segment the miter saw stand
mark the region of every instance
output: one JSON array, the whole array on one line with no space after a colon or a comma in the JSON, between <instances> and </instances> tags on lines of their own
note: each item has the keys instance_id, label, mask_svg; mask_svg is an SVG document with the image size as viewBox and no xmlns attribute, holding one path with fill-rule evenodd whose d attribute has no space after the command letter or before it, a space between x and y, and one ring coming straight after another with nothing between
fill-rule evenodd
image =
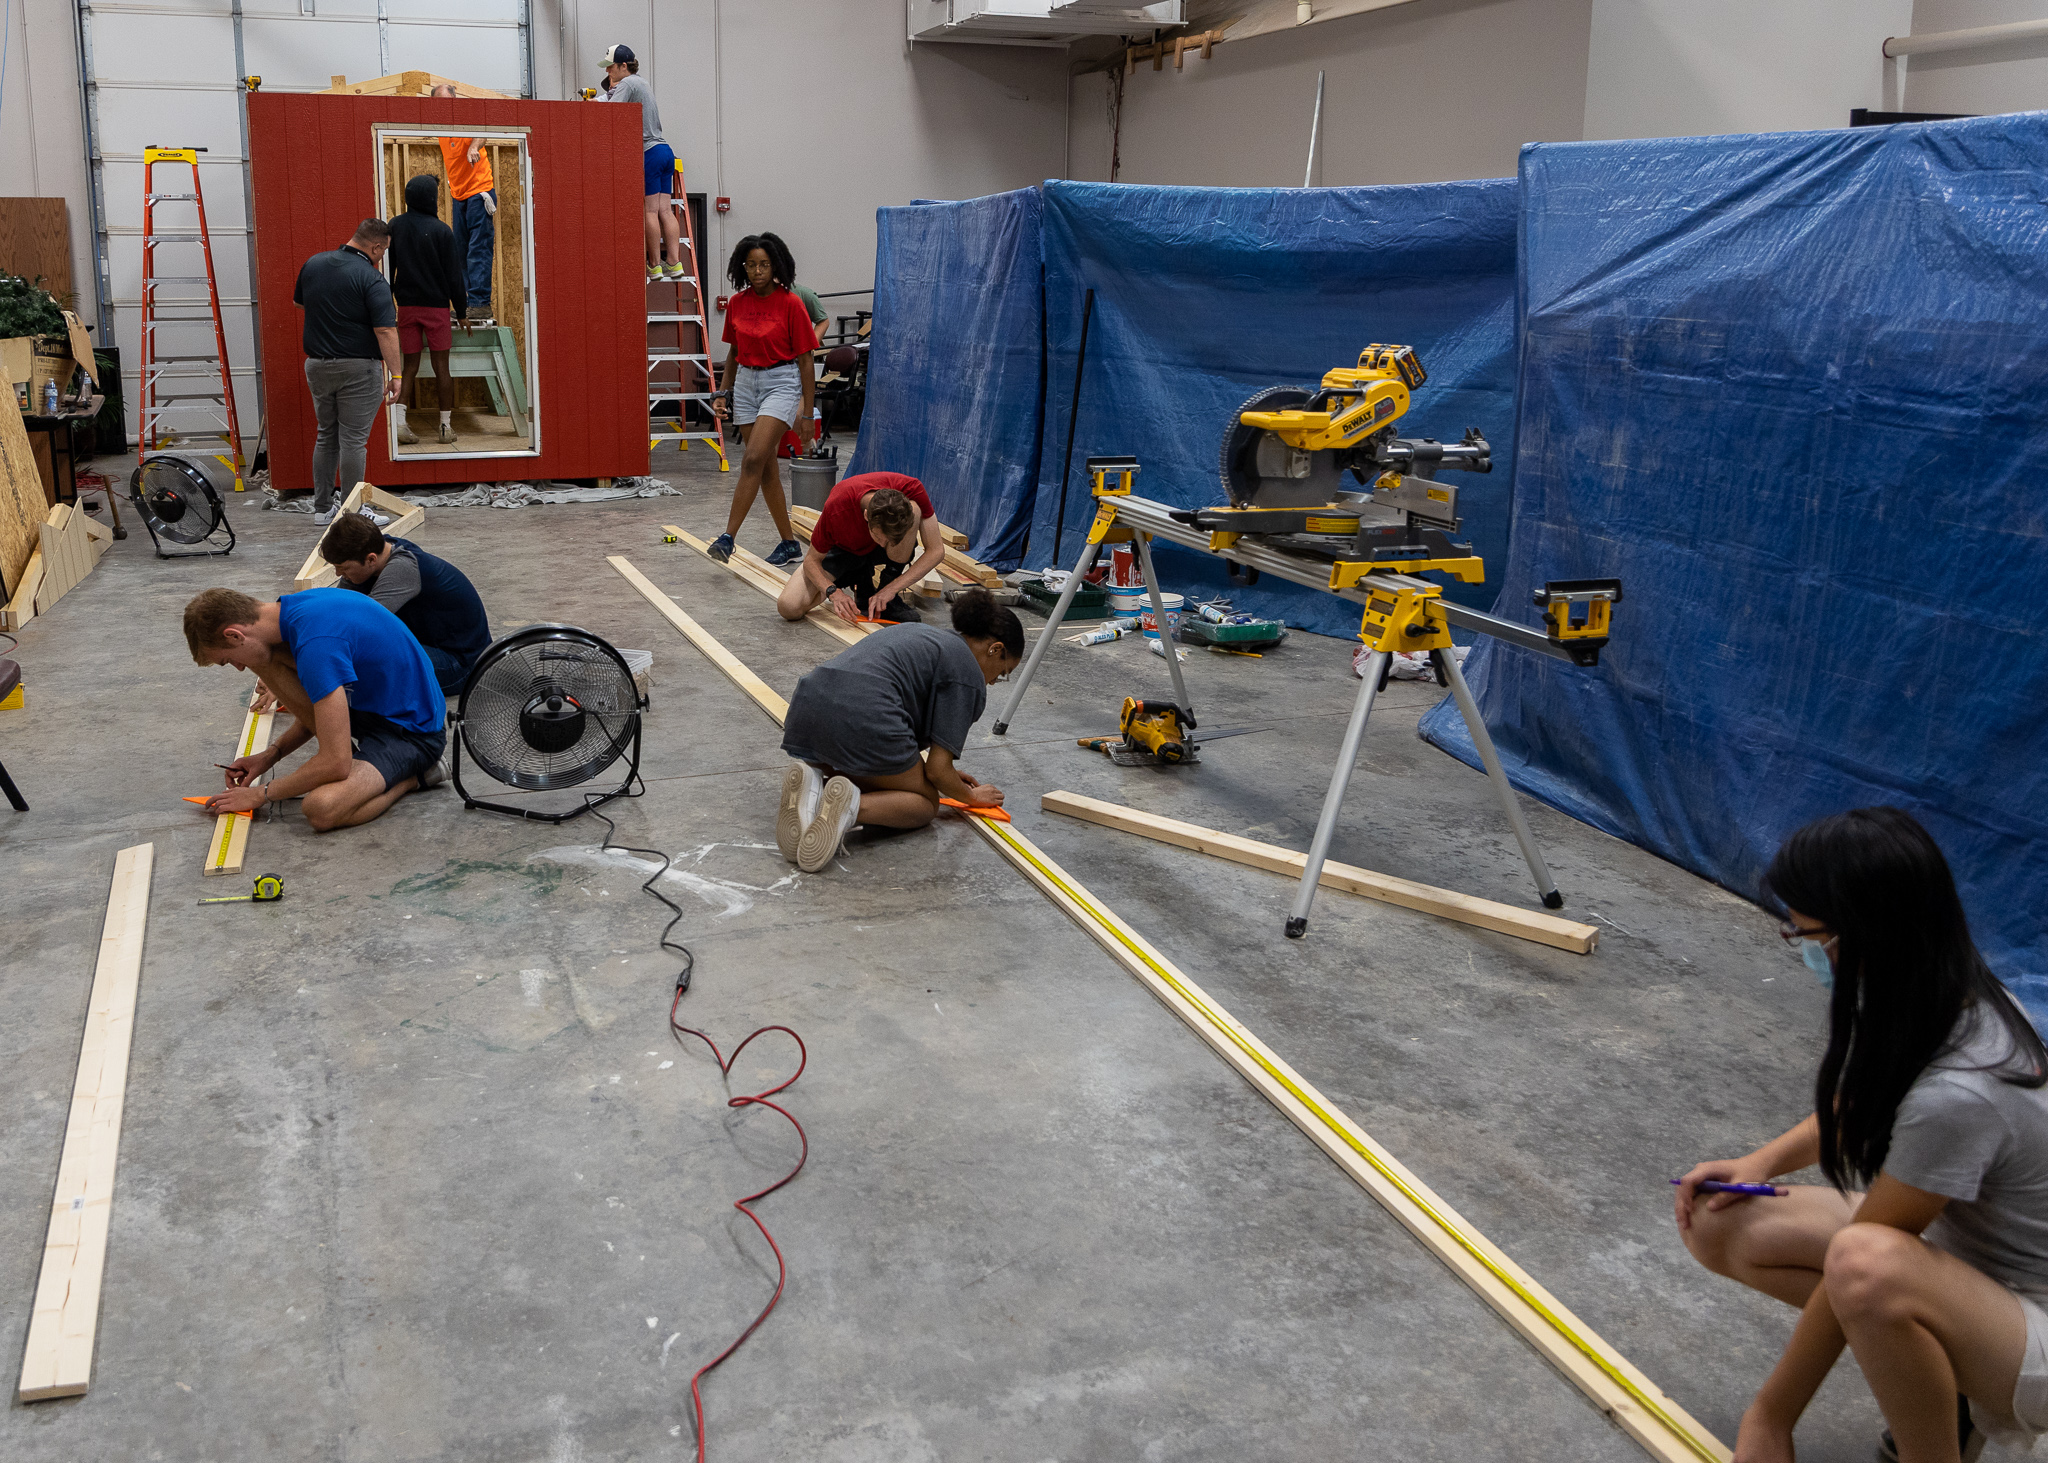
<instances>
[{"instance_id":1,"label":"miter saw stand","mask_svg":"<svg viewBox=\"0 0 2048 1463\"><path fill-rule=\"evenodd\" d=\"M1534 595L1546 615L1547 632L1442 600L1440 586L1424 579L1296 546L1329 524L1303 523L1288 548L1262 541L1258 535L1210 526L1233 520L1228 510L1183 510L1133 495L1131 484L1140 464L1131 456L1087 459L1098 509L1081 552L1014 685L993 733L1005 734L1077 591L1105 543L1133 543L1156 624L1167 623L1149 543L1154 537L1226 560L1235 578L1241 570L1271 574L1363 605L1360 639L1371 649L1285 932L1290 939L1303 936L1368 719L1396 651L1428 650L1440 682L1450 689L1547 909L1562 908L1563 899L1534 840L1451 646L1452 625L1583 666L1596 665L1621 584L1614 580L1553 581ZM1410 565L1477 581L1483 572L1479 559L1423 558ZM1178 659L1168 642L1165 657L1177 706L1193 714ZM1420 490L1426 480L1413 477L1408 486Z\"/></svg>"}]
</instances>

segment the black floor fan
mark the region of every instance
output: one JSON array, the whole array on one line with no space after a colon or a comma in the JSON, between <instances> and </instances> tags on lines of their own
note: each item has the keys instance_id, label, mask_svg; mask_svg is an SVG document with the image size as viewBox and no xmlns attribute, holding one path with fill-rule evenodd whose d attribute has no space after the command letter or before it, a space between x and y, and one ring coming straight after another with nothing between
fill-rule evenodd
<instances>
[{"instance_id":1,"label":"black floor fan","mask_svg":"<svg viewBox=\"0 0 2048 1463\"><path fill-rule=\"evenodd\" d=\"M131 477L130 496L152 538L158 558L222 556L232 552L236 539L222 500L201 459L169 454L153 454L143 459ZM226 546L211 547L215 534L225 531Z\"/></svg>"},{"instance_id":2,"label":"black floor fan","mask_svg":"<svg viewBox=\"0 0 2048 1463\"><path fill-rule=\"evenodd\" d=\"M533 820L559 823L630 792L639 778L641 718L646 705L623 658L611 644L584 630L562 624L539 624L523 628L495 642L482 654L463 687L456 712L451 760L454 786L468 808L482 808ZM586 795L578 805L562 811L547 811L475 798L462 784L462 758L465 751L480 770L495 781L524 792L549 792L578 787L599 776L623 756L629 758L623 779L607 792Z\"/></svg>"}]
</instances>

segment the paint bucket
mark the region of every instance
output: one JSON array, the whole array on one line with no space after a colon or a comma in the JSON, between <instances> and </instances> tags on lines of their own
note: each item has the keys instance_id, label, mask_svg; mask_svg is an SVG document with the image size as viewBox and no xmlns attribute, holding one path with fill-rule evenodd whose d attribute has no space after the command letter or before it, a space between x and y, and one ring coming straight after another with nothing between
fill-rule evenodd
<instances>
[{"instance_id":1,"label":"paint bucket","mask_svg":"<svg viewBox=\"0 0 2048 1463\"><path fill-rule=\"evenodd\" d=\"M784 460L780 465L786 473L790 487L790 499L795 505L822 511L839 473L835 447L827 457L798 456Z\"/></svg>"},{"instance_id":2,"label":"paint bucket","mask_svg":"<svg viewBox=\"0 0 2048 1463\"><path fill-rule=\"evenodd\" d=\"M1120 613L1136 613L1142 609L1146 601L1146 597L1141 590L1124 590L1112 589L1109 594L1109 604L1113 611Z\"/></svg>"},{"instance_id":3,"label":"paint bucket","mask_svg":"<svg viewBox=\"0 0 2048 1463\"><path fill-rule=\"evenodd\" d=\"M1110 571L1106 587L1113 589L1141 587L1141 579L1138 572L1135 553L1129 544L1112 545Z\"/></svg>"}]
</instances>

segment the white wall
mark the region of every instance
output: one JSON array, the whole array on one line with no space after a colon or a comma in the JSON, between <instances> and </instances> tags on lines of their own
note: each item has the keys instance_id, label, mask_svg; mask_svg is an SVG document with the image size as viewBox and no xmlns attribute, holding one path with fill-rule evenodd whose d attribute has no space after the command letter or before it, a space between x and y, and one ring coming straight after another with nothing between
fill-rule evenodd
<instances>
[{"instance_id":1,"label":"white wall","mask_svg":"<svg viewBox=\"0 0 2048 1463\"><path fill-rule=\"evenodd\" d=\"M1327 73L1319 182L1333 187L1513 175L1522 142L1578 138L1584 110L1589 15L1595 0L1420 0L1413 4L1218 46L1208 61L1191 54L1177 73L1169 59L1158 73L1145 62L1125 79L1119 182L1264 187L1302 184L1318 72ZM1108 178L1107 76L1089 73L1075 80L1072 176L1100 180Z\"/></svg>"},{"instance_id":2,"label":"white wall","mask_svg":"<svg viewBox=\"0 0 2048 1463\"><path fill-rule=\"evenodd\" d=\"M1912 18L1912 0L1593 0L1591 45L1587 65L1583 138L1601 139L1839 128L1847 125L1851 108L1886 109L1882 41L1907 30Z\"/></svg>"},{"instance_id":3,"label":"white wall","mask_svg":"<svg viewBox=\"0 0 2048 1463\"><path fill-rule=\"evenodd\" d=\"M7 35L8 55L4 83L0 83L0 196L65 197L69 215L73 277L79 314L89 322L94 321L97 301L92 258L92 233L75 27L69 0L13 0Z\"/></svg>"},{"instance_id":4,"label":"white wall","mask_svg":"<svg viewBox=\"0 0 2048 1463\"><path fill-rule=\"evenodd\" d=\"M537 0L534 17L541 95L562 95L601 82L600 56L614 42L632 45L655 89L667 139L681 161L689 189L732 198L732 213L711 220L710 274L721 273L727 250L748 233L773 230L789 242L802 281L822 293L872 286L876 208L922 198L963 198L1036 184L1060 172L1065 105L1065 56L1053 49L908 44L903 0L543 0Z\"/></svg>"},{"instance_id":5,"label":"white wall","mask_svg":"<svg viewBox=\"0 0 2048 1463\"><path fill-rule=\"evenodd\" d=\"M1981 114L2048 108L2048 40L2038 39L1953 52L1903 58L1905 110ZM1911 32L1921 34L2048 18L2048 0L1917 0L1913 7Z\"/></svg>"}]
</instances>

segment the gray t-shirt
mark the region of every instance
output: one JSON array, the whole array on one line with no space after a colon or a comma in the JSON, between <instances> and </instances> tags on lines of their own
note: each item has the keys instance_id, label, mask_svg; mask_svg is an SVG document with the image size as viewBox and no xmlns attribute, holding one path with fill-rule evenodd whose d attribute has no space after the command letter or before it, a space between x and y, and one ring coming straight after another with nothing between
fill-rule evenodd
<instances>
[{"instance_id":1,"label":"gray t-shirt","mask_svg":"<svg viewBox=\"0 0 2048 1463\"><path fill-rule=\"evenodd\" d=\"M1997 1069L2027 1070L2004 1024L1978 1007L1961 1015L1949 1043L1916 1080L1899 1106L1883 1171L1905 1185L1945 1196L1951 1201L1924 1234L1925 1240L2007 1285L2032 1291L2048 1291L2048 1087L2028 1088L2001 1081Z\"/></svg>"},{"instance_id":2,"label":"gray t-shirt","mask_svg":"<svg viewBox=\"0 0 2048 1463\"><path fill-rule=\"evenodd\" d=\"M629 74L601 96L604 101L624 103L639 103L643 112L643 152L665 142L654 94L649 82L636 74Z\"/></svg>"},{"instance_id":3,"label":"gray t-shirt","mask_svg":"<svg viewBox=\"0 0 2048 1463\"><path fill-rule=\"evenodd\" d=\"M986 707L987 685L972 649L957 631L908 622L879 630L801 678L788 707L782 747L788 755L851 775L888 776L908 770L925 748L940 746L956 757L961 754L969 731Z\"/></svg>"}]
</instances>

